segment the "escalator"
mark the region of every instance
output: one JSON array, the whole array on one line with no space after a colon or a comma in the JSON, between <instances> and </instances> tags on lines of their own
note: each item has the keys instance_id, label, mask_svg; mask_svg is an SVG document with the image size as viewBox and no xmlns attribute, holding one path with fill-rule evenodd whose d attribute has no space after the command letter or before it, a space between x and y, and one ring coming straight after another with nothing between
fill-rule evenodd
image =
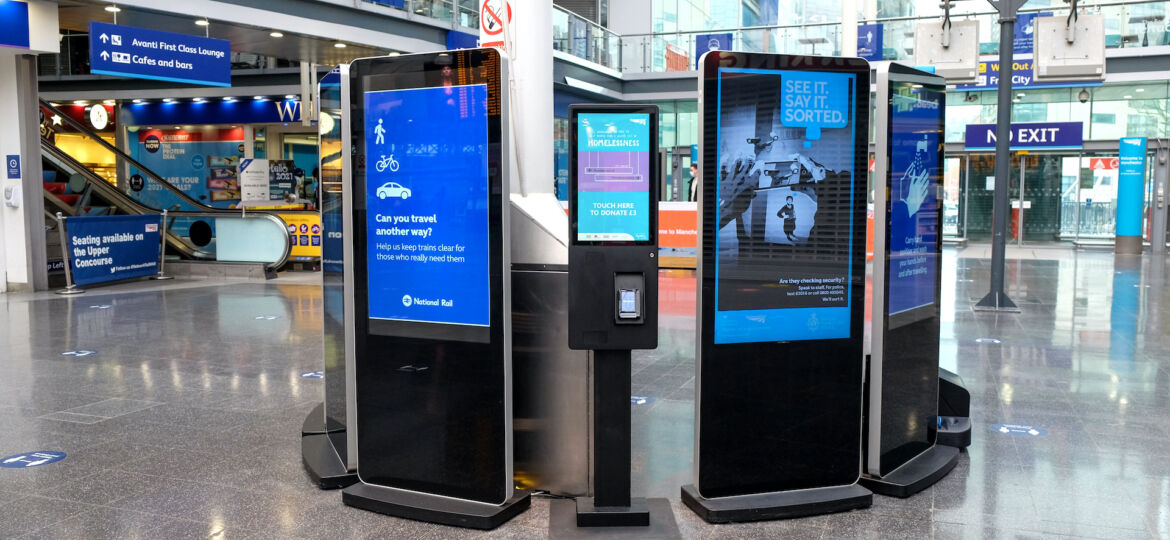
<instances>
[{"instance_id":1,"label":"escalator","mask_svg":"<svg viewBox=\"0 0 1170 540\"><path fill-rule=\"evenodd\" d=\"M116 178L106 178L72 157L49 140L41 138L47 242L51 260L60 256L60 243L55 216L92 216L130 214L156 214L164 211L131 195L131 191L148 190L167 193L167 199L174 202L166 210L165 234L167 258L208 263L263 264L265 275L271 276L288 262L292 240L285 220L273 211L216 208L199 202L99 136L42 100L41 106L102 148L110 159L118 164ZM281 214L317 214L306 210L280 210Z\"/></svg>"}]
</instances>

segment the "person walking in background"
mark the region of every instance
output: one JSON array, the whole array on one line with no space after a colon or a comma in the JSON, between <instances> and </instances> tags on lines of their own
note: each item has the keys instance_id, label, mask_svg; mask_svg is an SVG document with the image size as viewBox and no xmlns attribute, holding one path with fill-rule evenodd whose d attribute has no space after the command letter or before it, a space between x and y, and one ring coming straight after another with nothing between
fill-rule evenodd
<instances>
[{"instance_id":1,"label":"person walking in background","mask_svg":"<svg viewBox=\"0 0 1170 540\"><path fill-rule=\"evenodd\" d=\"M690 166L691 179L689 193L689 201L697 201L699 184L698 171L698 167L696 163L692 163Z\"/></svg>"}]
</instances>

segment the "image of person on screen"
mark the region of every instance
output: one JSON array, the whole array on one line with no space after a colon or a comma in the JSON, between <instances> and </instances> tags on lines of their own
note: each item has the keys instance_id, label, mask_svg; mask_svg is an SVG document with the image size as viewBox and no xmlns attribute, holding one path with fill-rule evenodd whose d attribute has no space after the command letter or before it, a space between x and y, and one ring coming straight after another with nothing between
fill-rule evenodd
<instances>
[{"instance_id":1,"label":"image of person on screen","mask_svg":"<svg viewBox=\"0 0 1170 540\"><path fill-rule=\"evenodd\" d=\"M721 169L719 216L719 229L723 229L734 220L736 237L741 248L751 243L752 239L745 223L747 219L756 196L756 189L759 184L760 171L756 168L754 159L741 157L735 160L733 164L729 167L725 164Z\"/></svg>"},{"instance_id":2,"label":"image of person on screen","mask_svg":"<svg viewBox=\"0 0 1170 540\"><path fill-rule=\"evenodd\" d=\"M918 247L918 239L917 214L927 200L929 193L931 169L926 165L928 140L924 136L923 140L917 142L913 160L896 184L897 196L891 206L891 227L897 233L891 235L891 252L898 252Z\"/></svg>"},{"instance_id":3,"label":"image of person on screen","mask_svg":"<svg viewBox=\"0 0 1170 540\"><path fill-rule=\"evenodd\" d=\"M688 201L697 201L698 199L699 180L698 173L698 167L696 163L691 163L690 168L691 180Z\"/></svg>"},{"instance_id":4,"label":"image of person on screen","mask_svg":"<svg viewBox=\"0 0 1170 540\"><path fill-rule=\"evenodd\" d=\"M789 241L796 243L797 239L794 234L796 227L796 214L793 195L786 196L786 203L776 215L784 221L784 232Z\"/></svg>"}]
</instances>

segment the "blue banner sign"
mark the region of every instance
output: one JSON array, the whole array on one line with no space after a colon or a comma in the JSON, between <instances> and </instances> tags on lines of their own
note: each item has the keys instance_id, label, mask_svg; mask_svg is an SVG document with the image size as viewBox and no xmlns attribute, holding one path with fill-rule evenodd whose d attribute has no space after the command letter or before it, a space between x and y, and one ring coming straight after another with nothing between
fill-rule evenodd
<instances>
[{"instance_id":1,"label":"blue banner sign","mask_svg":"<svg viewBox=\"0 0 1170 540\"><path fill-rule=\"evenodd\" d=\"M695 63L695 68L699 70L699 60L704 53L715 50L731 51L733 47L733 33L719 33L717 34L704 34L696 35L695 40L695 45L696 51L694 59Z\"/></svg>"},{"instance_id":2,"label":"blue banner sign","mask_svg":"<svg viewBox=\"0 0 1170 540\"><path fill-rule=\"evenodd\" d=\"M479 45L479 36L474 34L465 33L460 31L450 30L447 35L446 46L448 50L467 49L477 48Z\"/></svg>"},{"instance_id":3,"label":"blue banner sign","mask_svg":"<svg viewBox=\"0 0 1170 540\"><path fill-rule=\"evenodd\" d=\"M857 43L857 56L872 62L883 60L883 25L879 23L877 24L864 24L857 27L858 32Z\"/></svg>"},{"instance_id":4,"label":"blue banner sign","mask_svg":"<svg viewBox=\"0 0 1170 540\"><path fill-rule=\"evenodd\" d=\"M230 65L230 41L91 21L89 28L91 73L215 86L231 86Z\"/></svg>"},{"instance_id":5,"label":"blue banner sign","mask_svg":"<svg viewBox=\"0 0 1170 540\"><path fill-rule=\"evenodd\" d=\"M1029 59L1013 60L1012 85L1014 90L1033 88L1085 87L1102 85L1101 81L1072 81L1050 82L1035 82L1033 74L1033 60ZM998 89L998 83L1000 75L999 61L985 61L978 64L976 83L956 85L956 89L960 91L990 91Z\"/></svg>"},{"instance_id":6,"label":"blue banner sign","mask_svg":"<svg viewBox=\"0 0 1170 540\"><path fill-rule=\"evenodd\" d=\"M29 49L30 43L28 4L22 1L0 0L0 46Z\"/></svg>"},{"instance_id":7,"label":"blue banner sign","mask_svg":"<svg viewBox=\"0 0 1170 540\"><path fill-rule=\"evenodd\" d=\"M1142 137L1120 138L1118 181L1117 218L1116 236L1142 236L1143 203L1146 172L1147 139Z\"/></svg>"},{"instance_id":8,"label":"blue banner sign","mask_svg":"<svg viewBox=\"0 0 1170 540\"><path fill-rule=\"evenodd\" d=\"M301 122L301 102L296 99L271 100L267 99L256 100L249 96L241 99L215 100L200 102L160 102L126 103L122 109L122 115L129 115L125 120L125 124L131 126L177 125L190 124L196 125L221 124L280 123Z\"/></svg>"},{"instance_id":9,"label":"blue banner sign","mask_svg":"<svg viewBox=\"0 0 1170 540\"><path fill-rule=\"evenodd\" d=\"M1083 145L1083 125L1079 122L1054 122L1050 123L1020 123L1011 125L1010 146L1011 150L1070 149L1080 149ZM997 141L996 124L968 124L966 128L965 148L969 150L982 149L994 149Z\"/></svg>"},{"instance_id":10,"label":"blue banner sign","mask_svg":"<svg viewBox=\"0 0 1170 540\"><path fill-rule=\"evenodd\" d=\"M156 214L77 217L66 218L67 246L74 284L83 285L155 275L158 270L161 236L160 230L161 216Z\"/></svg>"}]
</instances>

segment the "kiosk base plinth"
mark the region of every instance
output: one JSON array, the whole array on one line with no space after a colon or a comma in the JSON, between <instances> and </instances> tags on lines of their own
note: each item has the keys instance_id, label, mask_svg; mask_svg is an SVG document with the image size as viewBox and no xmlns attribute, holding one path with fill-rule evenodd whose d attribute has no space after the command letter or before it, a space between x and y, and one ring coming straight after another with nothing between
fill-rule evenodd
<instances>
[{"instance_id":1,"label":"kiosk base plinth","mask_svg":"<svg viewBox=\"0 0 1170 540\"><path fill-rule=\"evenodd\" d=\"M646 526L650 525L650 514L646 499L641 498L631 498L629 507L600 507L595 505L595 499L591 497L581 497L576 499L576 522L578 527L599 527Z\"/></svg>"},{"instance_id":2,"label":"kiosk base plinth","mask_svg":"<svg viewBox=\"0 0 1170 540\"><path fill-rule=\"evenodd\" d=\"M648 523L640 526L582 526L578 525L585 498L579 498L575 501L570 499L555 499L550 501L549 530L549 540L603 539L608 540L671 540L682 539L669 500L661 498L640 499L643 503L642 507L648 511ZM632 504L639 499L631 499Z\"/></svg>"},{"instance_id":3,"label":"kiosk base plinth","mask_svg":"<svg viewBox=\"0 0 1170 540\"><path fill-rule=\"evenodd\" d=\"M358 481L356 473L348 470L330 442L328 434L315 434L302 436L302 463L307 473L315 484L322 490L343 488L352 485Z\"/></svg>"},{"instance_id":4,"label":"kiosk base plinth","mask_svg":"<svg viewBox=\"0 0 1170 540\"><path fill-rule=\"evenodd\" d=\"M878 494L902 498L906 498L929 487L941 479L956 466L959 455L959 449L948 446L936 445L907 462L893 472L881 478L863 476L860 481L863 486Z\"/></svg>"},{"instance_id":5,"label":"kiosk base plinth","mask_svg":"<svg viewBox=\"0 0 1170 540\"><path fill-rule=\"evenodd\" d=\"M937 433L936 444L961 449L966 448L971 445L972 436L971 423L969 417L951 417L945 416L940 418L940 424Z\"/></svg>"},{"instance_id":6,"label":"kiosk base plinth","mask_svg":"<svg viewBox=\"0 0 1170 540\"><path fill-rule=\"evenodd\" d=\"M303 423L301 432L302 436L323 434L328 432L325 423L324 411L323 410L324 404L320 403L311 410L306 417Z\"/></svg>"},{"instance_id":7,"label":"kiosk base plinth","mask_svg":"<svg viewBox=\"0 0 1170 540\"><path fill-rule=\"evenodd\" d=\"M496 505L389 488L359 482L342 491L343 504L396 517L451 526L487 530L494 529L529 508L531 503L530 491L516 490L511 498L502 505Z\"/></svg>"},{"instance_id":8,"label":"kiosk base plinth","mask_svg":"<svg viewBox=\"0 0 1170 540\"><path fill-rule=\"evenodd\" d=\"M681 496L683 503L708 523L746 522L793 518L867 508L872 505L872 493L862 486L855 484L847 486L840 486L783 492L776 492L709 499L701 497L693 485L682 486Z\"/></svg>"}]
</instances>

